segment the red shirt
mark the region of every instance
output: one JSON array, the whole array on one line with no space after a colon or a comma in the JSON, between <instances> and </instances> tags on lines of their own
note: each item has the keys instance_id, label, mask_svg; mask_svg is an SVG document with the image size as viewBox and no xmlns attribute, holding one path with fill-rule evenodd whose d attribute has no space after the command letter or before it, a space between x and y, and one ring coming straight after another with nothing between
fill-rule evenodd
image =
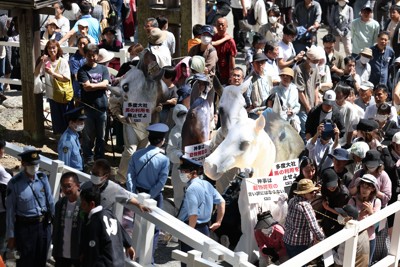
<instances>
[{"instance_id":1,"label":"red shirt","mask_svg":"<svg viewBox=\"0 0 400 267\"><path fill-rule=\"evenodd\" d=\"M237 52L236 45L234 40L232 37L231 39L215 47L217 51L218 58L217 67L217 75L220 80L221 84L228 84L231 69L230 68L230 60L232 56L236 58ZM213 38L213 42L214 41L224 38L223 37L216 34Z\"/></svg>"}]
</instances>

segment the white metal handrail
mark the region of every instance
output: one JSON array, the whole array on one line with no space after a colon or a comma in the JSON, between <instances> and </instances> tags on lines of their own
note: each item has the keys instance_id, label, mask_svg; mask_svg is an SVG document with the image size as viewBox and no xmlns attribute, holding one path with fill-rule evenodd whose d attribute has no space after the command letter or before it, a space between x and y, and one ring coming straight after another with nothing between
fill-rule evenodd
<instances>
[{"instance_id":1,"label":"white metal handrail","mask_svg":"<svg viewBox=\"0 0 400 267\"><path fill-rule=\"evenodd\" d=\"M151 208L152 213L142 213L137 207L130 204L123 205L136 213L135 219L133 239L134 246L139 257L139 263L127 260L126 266L151 266L154 231L154 225L156 225L161 229L171 234L192 247L202 253L202 258L208 261L225 261L235 267L255 267L248 260L247 254L243 252L234 252L211 239L156 206L156 201L152 200L148 194L142 193L133 195L138 198L139 202ZM82 183L90 180L90 176L71 167L64 165L62 161L56 160L52 160L44 156L40 156L40 167L49 173L49 180L53 195L57 199L60 186L60 179L62 174L69 171L75 172ZM5 152L10 155L16 157L23 151L22 148L14 144L6 142ZM117 212L117 218L122 219L122 204Z\"/></svg>"}]
</instances>

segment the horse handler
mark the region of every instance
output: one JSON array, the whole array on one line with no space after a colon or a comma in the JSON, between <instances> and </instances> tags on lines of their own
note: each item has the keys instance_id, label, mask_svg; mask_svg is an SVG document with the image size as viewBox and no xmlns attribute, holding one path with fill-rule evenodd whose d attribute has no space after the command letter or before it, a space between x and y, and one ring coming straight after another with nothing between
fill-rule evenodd
<instances>
[{"instance_id":1,"label":"horse handler","mask_svg":"<svg viewBox=\"0 0 400 267\"><path fill-rule=\"evenodd\" d=\"M178 214L178 218L208 237L210 233L209 230L214 231L220 227L225 211L225 201L215 188L207 181L200 178L203 172L203 167L201 163L187 158L181 157L182 162L179 168L182 174L185 174L187 179L187 185L182 204ZM213 207L213 203L217 205L217 217L216 222L209 226ZM181 249L184 253L190 251L192 248L181 241ZM183 262L181 266L186 266Z\"/></svg>"}]
</instances>

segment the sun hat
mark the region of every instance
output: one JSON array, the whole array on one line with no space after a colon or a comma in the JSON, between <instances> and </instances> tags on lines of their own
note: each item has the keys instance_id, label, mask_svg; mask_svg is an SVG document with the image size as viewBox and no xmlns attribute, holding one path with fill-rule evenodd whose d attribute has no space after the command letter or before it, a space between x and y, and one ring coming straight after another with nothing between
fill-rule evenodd
<instances>
[{"instance_id":1,"label":"sun hat","mask_svg":"<svg viewBox=\"0 0 400 267\"><path fill-rule=\"evenodd\" d=\"M363 81L362 83L361 81L360 88L360 89L365 90L370 90L371 88L371 91L374 87L374 86L371 82L367 81Z\"/></svg>"},{"instance_id":2,"label":"sun hat","mask_svg":"<svg viewBox=\"0 0 400 267\"><path fill-rule=\"evenodd\" d=\"M287 75L292 77L293 79L294 77L294 72L292 68L287 67L283 69L282 70L279 75Z\"/></svg>"},{"instance_id":3,"label":"sun hat","mask_svg":"<svg viewBox=\"0 0 400 267\"><path fill-rule=\"evenodd\" d=\"M99 49L98 61L96 62L101 63L105 63L111 61L114 57L115 56L113 52L110 52L103 48Z\"/></svg>"},{"instance_id":4,"label":"sun hat","mask_svg":"<svg viewBox=\"0 0 400 267\"><path fill-rule=\"evenodd\" d=\"M361 55L368 56L366 57L372 58L373 54L372 56L372 50L368 47L364 48L360 53Z\"/></svg>"},{"instance_id":5,"label":"sun hat","mask_svg":"<svg viewBox=\"0 0 400 267\"><path fill-rule=\"evenodd\" d=\"M353 143L350 149L349 148L349 153L353 154L361 158L361 159L365 158L367 151L371 150L370 149L369 146L366 142L360 141Z\"/></svg>"},{"instance_id":6,"label":"sun hat","mask_svg":"<svg viewBox=\"0 0 400 267\"><path fill-rule=\"evenodd\" d=\"M322 56L319 52L320 52L318 48L314 45L310 47L306 53L306 57L311 60L319 60L323 57Z\"/></svg>"},{"instance_id":7,"label":"sun hat","mask_svg":"<svg viewBox=\"0 0 400 267\"><path fill-rule=\"evenodd\" d=\"M59 29L60 29L60 27L57 20L53 18L54 19L49 19L46 24L46 26L53 24L54 25Z\"/></svg>"},{"instance_id":8,"label":"sun hat","mask_svg":"<svg viewBox=\"0 0 400 267\"><path fill-rule=\"evenodd\" d=\"M379 191L378 183L376 177L371 174L365 174L360 178L359 179L357 185L358 186L361 182L370 183L368 184L373 184L375 187L376 191Z\"/></svg>"},{"instance_id":9,"label":"sun hat","mask_svg":"<svg viewBox=\"0 0 400 267\"><path fill-rule=\"evenodd\" d=\"M294 190L294 193L300 195L306 194L316 190L319 190L319 188L315 186L312 180L308 179L302 179L298 182L297 186L297 190Z\"/></svg>"},{"instance_id":10,"label":"sun hat","mask_svg":"<svg viewBox=\"0 0 400 267\"><path fill-rule=\"evenodd\" d=\"M167 37L166 32L161 30L162 29L156 28L152 28L154 29L151 29L150 33L148 36L148 42L153 45L157 45L161 44L165 41Z\"/></svg>"},{"instance_id":11,"label":"sun hat","mask_svg":"<svg viewBox=\"0 0 400 267\"><path fill-rule=\"evenodd\" d=\"M357 125L353 125L353 128L356 130L364 131L366 132L370 132L375 130L379 128L379 123L374 120L364 119L360 119L359 123Z\"/></svg>"},{"instance_id":12,"label":"sun hat","mask_svg":"<svg viewBox=\"0 0 400 267\"><path fill-rule=\"evenodd\" d=\"M347 161L351 160L350 155L350 154L346 149L342 148L337 148L333 150L333 153L329 153L331 154L327 155L331 158L335 158L336 160Z\"/></svg>"},{"instance_id":13,"label":"sun hat","mask_svg":"<svg viewBox=\"0 0 400 267\"><path fill-rule=\"evenodd\" d=\"M381 154L379 151L375 150L371 150L367 152L365 157L362 161L363 164L368 168L375 168L384 163L382 162L381 158Z\"/></svg>"}]
</instances>

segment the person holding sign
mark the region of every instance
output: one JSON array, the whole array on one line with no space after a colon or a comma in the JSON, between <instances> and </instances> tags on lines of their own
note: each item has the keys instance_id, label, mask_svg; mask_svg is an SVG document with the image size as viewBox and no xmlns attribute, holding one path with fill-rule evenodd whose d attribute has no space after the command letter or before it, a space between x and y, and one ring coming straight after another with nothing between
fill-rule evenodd
<instances>
[{"instance_id":1,"label":"person holding sign","mask_svg":"<svg viewBox=\"0 0 400 267\"><path fill-rule=\"evenodd\" d=\"M209 236L210 230L214 231L220 227L225 211L225 201L215 188L208 182L200 178L203 172L203 167L201 163L188 158L182 157L181 160L181 164L179 168L181 173L186 175L187 181L187 186L183 201L177 216L178 218L205 235ZM210 227L209 224L211 217L214 203L217 207L217 217L215 222ZM185 252L189 251L193 249L184 243L181 243L181 250Z\"/></svg>"},{"instance_id":2,"label":"person holding sign","mask_svg":"<svg viewBox=\"0 0 400 267\"><path fill-rule=\"evenodd\" d=\"M312 180L308 179L303 179L298 182L297 189L293 192L297 195L289 201L288 214L285 224L285 231L283 239L289 259L292 258L306 250L313 245L314 242L318 242L324 239L325 236L322 230L319 226L317 222L313 208L309 202L314 199L319 188L315 186Z\"/></svg>"}]
</instances>

